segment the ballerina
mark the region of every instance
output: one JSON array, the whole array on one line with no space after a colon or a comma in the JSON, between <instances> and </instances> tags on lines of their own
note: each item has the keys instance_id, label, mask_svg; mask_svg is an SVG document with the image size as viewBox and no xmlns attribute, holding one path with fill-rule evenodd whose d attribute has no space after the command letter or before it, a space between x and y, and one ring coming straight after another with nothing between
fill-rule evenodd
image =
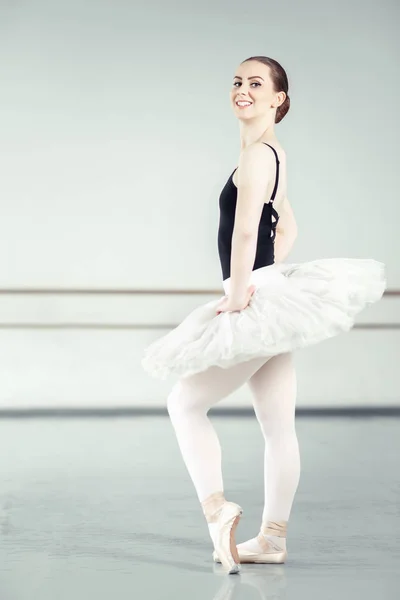
<instances>
[{"instance_id":1,"label":"ballerina","mask_svg":"<svg viewBox=\"0 0 400 600\"><path fill-rule=\"evenodd\" d=\"M300 457L295 425L295 407L297 388L292 352L351 329L356 315L366 306L381 299L386 286L384 264L373 259L331 258L293 264L285 262L296 238L297 226L286 192L286 155L275 134L274 124L280 122L289 110L288 80L284 68L271 57L255 56L244 60L237 69L230 94L231 105L240 125L241 149L238 166L228 178L219 198L220 218L218 232L218 250L225 296L196 307L175 329L153 342L145 351L141 366L151 375L163 379L171 374L180 376L167 398L167 406L182 456L196 491L214 548L214 562L221 562L228 573L238 573L241 563L284 563L288 557L286 543L287 527L300 476ZM241 506L225 499L221 465L221 449L217 435L207 415L208 409L246 383L250 386L255 413L265 440L264 473L264 506L259 533L253 538L236 546L235 531L243 511Z\"/></svg>"}]
</instances>

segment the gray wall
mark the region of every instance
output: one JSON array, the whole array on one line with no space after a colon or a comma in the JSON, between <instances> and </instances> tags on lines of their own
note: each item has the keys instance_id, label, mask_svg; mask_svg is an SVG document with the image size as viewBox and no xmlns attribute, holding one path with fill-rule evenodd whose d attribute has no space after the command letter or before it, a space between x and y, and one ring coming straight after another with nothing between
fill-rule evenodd
<instances>
[{"instance_id":1,"label":"gray wall","mask_svg":"<svg viewBox=\"0 0 400 600\"><path fill-rule=\"evenodd\" d=\"M288 155L288 195L298 220L299 236L289 260L300 261L332 256L372 257L387 263L389 288L400 288L398 224L399 220L398 79L399 43L397 34L398 8L394 2L270 2L136 3L121 0L1 1L0 21L0 153L1 165L0 190L0 324L0 407L63 406L161 405L173 381L155 381L140 370L142 348L167 330L139 329L125 325L179 322L193 307L214 296L171 296L64 293L79 289L100 290L179 288L202 290L222 288L217 252L218 196L240 153L238 125L229 106L229 92L236 66L249 55L262 54L274 57L286 68L290 81L291 111L275 130ZM400 383L396 367L400 330L357 330L298 353L299 405L400 404ZM361 315L358 322L399 323L399 297L388 297ZM247 404L250 396L244 388L224 404ZM34 289L53 290L59 293L34 294ZM20 294L3 293L12 289L25 290Z\"/></svg>"}]
</instances>

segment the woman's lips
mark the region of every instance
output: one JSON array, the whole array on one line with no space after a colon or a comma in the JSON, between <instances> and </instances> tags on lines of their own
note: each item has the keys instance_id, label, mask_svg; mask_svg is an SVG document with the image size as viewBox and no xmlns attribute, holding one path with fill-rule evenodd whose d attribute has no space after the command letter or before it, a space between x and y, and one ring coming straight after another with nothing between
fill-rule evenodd
<instances>
[{"instance_id":1,"label":"woman's lips","mask_svg":"<svg viewBox=\"0 0 400 600\"><path fill-rule=\"evenodd\" d=\"M236 101L236 103L235 103L237 107L242 109L245 108L246 108L252 105L252 103L247 101Z\"/></svg>"}]
</instances>

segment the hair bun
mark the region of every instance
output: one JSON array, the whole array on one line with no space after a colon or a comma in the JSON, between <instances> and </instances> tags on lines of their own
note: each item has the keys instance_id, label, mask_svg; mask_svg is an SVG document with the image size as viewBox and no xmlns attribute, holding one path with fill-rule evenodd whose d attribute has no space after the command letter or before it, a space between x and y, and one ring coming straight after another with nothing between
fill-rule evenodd
<instances>
[{"instance_id":1,"label":"hair bun","mask_svg":"<svg viewBox=\"0 0 400 600\"><path fill-rule=\"evenodd\" d=\"M282 120L289 110L290 106L290 99L289 95L286 95L286 97L283 103L279 106L275 116L275 123L279 123Z\"/></svg>"}]
</instances>

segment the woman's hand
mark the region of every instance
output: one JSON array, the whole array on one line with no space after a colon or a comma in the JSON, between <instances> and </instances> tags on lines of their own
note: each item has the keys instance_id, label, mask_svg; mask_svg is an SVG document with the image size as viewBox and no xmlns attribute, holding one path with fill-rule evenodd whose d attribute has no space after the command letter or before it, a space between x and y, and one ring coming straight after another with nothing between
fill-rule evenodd
<instances>
[{"instance_id":1,"label":"woman's hand","mask_svg":"<svg viewBox=\"0 0 400 600\"><path fill-rule=\"evenodd\" d=\"M217 305L216 313L219 314L222 312L229 312L240 311L244 309L248 306L251 297L256 289L256 285L250 285L247 290L245 298L240 302L236 302L231 300L229 296L225 296L221 301L221 303Z\"/></svg>"}]
</instances>

